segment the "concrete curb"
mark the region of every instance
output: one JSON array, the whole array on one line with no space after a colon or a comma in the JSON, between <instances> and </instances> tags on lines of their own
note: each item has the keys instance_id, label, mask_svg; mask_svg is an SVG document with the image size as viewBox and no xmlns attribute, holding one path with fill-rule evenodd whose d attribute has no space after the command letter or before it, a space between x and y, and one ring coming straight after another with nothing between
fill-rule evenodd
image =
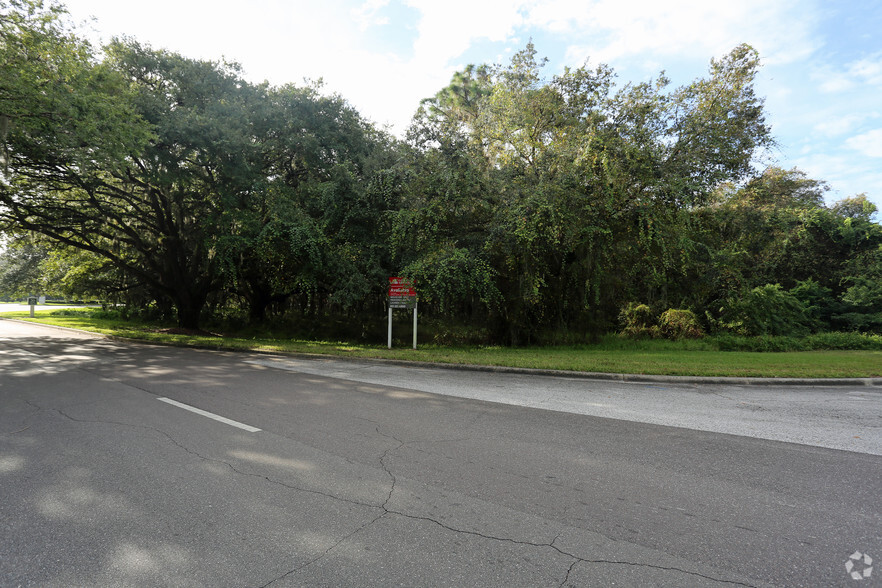
<instances>
[{"instance_id":1,"label":"concrete curb","mask_svg":"<svg viewBox=\"0 0 882 588\"><path fill-rule=\"evenodd\" d=\"M352 362L377 363L388 365L481 372L515 374L608 381L639 383L770 386L805 386L828 387L882 386L882 378L790 378L678 376L670 375L635 374L591 372L466 364L457 364L375 358L363 358L295 352L252 350L199 345L172 345L165 343L126 338L66 327L37 323L0 316L0 320L4 320L66 331L77 332L112 341L205 350L293 357L311 360L338 360Z\"/></svg>"},{"instance_id":2,"label":"concrete curb","mask_svg":"<svg viewBox=\"0 0 882 588\"><path fill-rule=\"evenodd\" d=\"M354 362L373 362L406 367L413 367L527 375L638 383L702 384L769 386L816 386L820 387L843 386L882 386L882 378L771 378L749 377L728 377L722 376L712 377L588 372L500 366L488 366L469 364L456 364L371 358L350 358L343 356L332 356L296 353L275 353L273 354L312 359L337 359Z\"/></svg>"}]
</instances>

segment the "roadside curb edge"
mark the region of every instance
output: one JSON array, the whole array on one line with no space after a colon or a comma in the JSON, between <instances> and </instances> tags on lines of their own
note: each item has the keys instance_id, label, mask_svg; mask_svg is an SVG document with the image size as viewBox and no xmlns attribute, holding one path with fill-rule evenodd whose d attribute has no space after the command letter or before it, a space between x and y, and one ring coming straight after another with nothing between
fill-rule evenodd
<instances>
[{"instance_id":1,"label":"roadside curb edge","mask_svg":"<svg viewBox=\"0 0 882 588\"><path fill-rule=\"evenodd\" d=\"M827 387L882 386L882 378L778 378L719 376L688 376L591 372L518 367L444 363L394 359L351 357L310 353L244 349L220 346L173 344L122 337L67 327L39 323L0 316L1 320L81 333L112 341L205 350L296 357L313 360L339 360L353 362L383 363L389 365L481 372L514 374L639 383L701 384L765 386L808 386Z\"/></svg>"}]
</instances>

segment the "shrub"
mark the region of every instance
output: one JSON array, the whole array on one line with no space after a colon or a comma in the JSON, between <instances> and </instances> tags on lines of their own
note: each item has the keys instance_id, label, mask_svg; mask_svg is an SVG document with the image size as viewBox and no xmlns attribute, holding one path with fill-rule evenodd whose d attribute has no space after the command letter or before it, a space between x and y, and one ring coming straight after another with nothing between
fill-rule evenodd
<instances>
[{"instance_id":1,"label":"shrub","mask_svg":"<svg viewBox=\"0 0 882 588\"><path fill-rule=\"evenodd\" d=\"M852 332L830 332L814 334L804 337L774 336L768 335L747 337L728 334L722 334L712 337L711 341L722 351L780 352L791 351L850 350L877 350L882 351L882 335L870 335Z\"/></svg>"},{"instance_id":2,"label":"shrub","mask_svg":"<svg viewBox=\"0 0 882 588\"><path fill-rule=\"evenodd\" d=\"M780 336L802 336L809 332L814 323L805 306L797 297L781 288L779 284L769 284L753 289L739 300L728 300L722 311L722 315L718 324L725 329L740 335L751 336L767 335Z\"/></svg>"},{"instance_id":3,"label":"shrub","mask_svg":"<svg viewBox=\"0 0 882 588\"><path fill-rule=\"evenodd\" d=\"M658 328L655 324L654 314L649 306L632 302L627 304L621 311L619 317L623 325L621 333L624 336L637 338L644 337L657 337L659 333Z\"/></svg>"},{"instance_id":4,"label":"shrub","mask_svg":"<svg viewBox=\"0 0 882 588\"><path fill-rule=\"evenodd\" d=\"M79 317L97 319L103 319L118 320L122 318L120 311L111 309L105 310L97 308L86 308L82 309L59 309L51 312L49 316L64 317Z\"/></svg>"},{"instance_id":5,"label":"shrub","mask_svg":"<svg viewBox=\"0 0 882 588\"><path fill-rule=\"evenodd\" d=\"M805 339L796 337L762 335L758 336L739 336L728 334L721 334L713 338L718 347L722 351L774 352L797 351L805 351L810 349Z\"/></svg>"},{"instance_id":6,"label":"shrub","mask_svg":"<svg viewBox=\"0 0 882 588\"><path fill-rule=\"evenodd\" d=\"M119 310L111 309L95 309L90 313L90 317L96 319L119 320L123 319L122 314Z\"/></svg>"},{"instance_id":7,"label":"shrub","mask_svg":"<svg viewBox=\"0 0 882 588\"><path fill-rule=\"evenodd\" d=\"M875 314L856 312L845 312L845 313L834 315L832 318L844 328L853 331L867 332L882 331L882 313L875 313Z\"/></svg>"},{"instance_id":8,"label":"shrub","mask_svg":"<svg viewBox=\"0 0 882 588\"><path fill-rule=\"evenodd\" d=\"M700 338L704 335L696 315L692 311L683 309L668 309L660 316L658 324L659 331L662 337L672 340L678 340Z\"/></svg>"},{"instance_id":9,"label":"shrub","mask_svg":"<svg viewBox=\"0 0 882 588\"><path fill-rule=\"evenodd\" d=\"M441 325L439 324L430 330L430 334L432 343L438 345L484 345L489 343L490 339L490 334L488 330L484 328L458 325Z\"/></svg>"},{"instance_id":10,"label":"shrub","mask_svg":"<svg viewBox=\"0 0 882 588\"><path fill-rule=\"evenodd\" d=\"M812 322L812 331L829 329L832 316L836 313L841 312L844 307L843 303L836 300L831 289L821 285L810 277L808 280L797 282L797 286L791 289L789 293L798 299L805 308L805 314Z\"/></svg>"},{"instance_id":11,"label":"shrub","mask_svg":"<svg viewBox=\"0 0 882 588\"><path fill-rule=\"evenodd\" d=\"M90 318L92 315L92 309L58 309L50 312L50 316L61 317L81 317Z\"/></svg>"},{"instance_id":12,"label":"shrub","mask_svg":"<svg viewBox=\"0 0 882 588\"><path fill-rule=\"evenodd\" d=\"M812 335L809 339L812 345L812 349L825 350L882 350L882 335L876 335L853 332L829 332Z\"/></svg>"}]
</instances>

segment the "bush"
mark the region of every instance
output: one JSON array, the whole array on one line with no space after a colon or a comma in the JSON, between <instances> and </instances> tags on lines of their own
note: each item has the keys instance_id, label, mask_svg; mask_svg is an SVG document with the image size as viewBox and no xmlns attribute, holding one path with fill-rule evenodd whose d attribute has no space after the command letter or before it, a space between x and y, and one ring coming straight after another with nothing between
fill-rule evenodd
<instances>
[{"instance_id":1,"label":"bush","mask_svg":"<svg viewBox=\"0 0 882 588\"><path fill-rule=\"evenodd\" d=\"M716 324L724 329L739 335L750 336L770 335L775 336L803 336L810 332L815 323L810 316L805 305L795 295L783 290L779 284L768 284L753 289L738 301L730 299L722 309L722 316Z\"/></svg>"},{"instance_id":2,"label":"bush","mask_svg":"<svg viewBox=\"0 0 882 588\"><path fill-rule=\"evenodd\" d=\"M824 287L810 277L808 280L797 282L797 286L788 291L804 305L806 315L813 323L813 330L829 329L832 317L835 313L841 312L845 305L835 299L830 288Z\"/></svg>"},{"instance_id":3,"label":"bush","mask_svg":"<svg viewBox=\"0 0 882 588\"><path fill-rule=\"evenodd\" d=\"M61 317L77 317L92 318L92 309L58 309L50 312L50 316Z\"/></svg>"},{"instance_id":4,"label":"bush","mask_svg":"<svg viewBox=\"0 0 882 588\"><path fill-rule=\"evenodd\" d=\"M123 318L122 313L118 310L106 309L108 310L98 309L94 309L90 314L91 318L99 319L116 320L122 320Z\"/></svg>"},{"instance_id":5,"label":"bush","mask_svg":"<svg viewBox=\"0 0 882 588\"><path fill-rule=\"evenodd\" d=\"M623 325L621 335L635 338L648 337L656 338L659 334L658 328L655 324L654 314L649 306L632 302L627 304L621 311L619 317Z\"/></svg>"},{"instance_id":6,"label":"bush","mask_svg":"<svg viewBox=\"0 0 882 588\"><path fill-rule=\"evenodd\" d=\"M776 336L763 335L759 336L740 336L729 334L721 334L712 338L721 351L773 352L800 351L808 351L808 346L804 339L798 337Z\"/></svg>"},{"instance_id":7,"label":"bush","mask_svg":"<svg viewBox=\"0 0 882 588\"><path fill-rule=\"evenodd\" d=\"M869 332L874 332L882 331L882 313L875 313L875 314L856 312L848 312L835 315L832 318L844 328L852 331Z\"/></svg>"},{"instance_id":8,"label":"bush","mask_svg":"<svg viewBox=\"0 0 882 588\"><path fill-rule=\"evenodd\" d=\"M812 349L823 350L882 350L882 336L878 335L865 334L856 332L829 332L812 335L809 339L812 345Z\"/></svg>"},{"instance_id":9,"label":"bush","mask_svg":"<svg viewBox=\"0 0 882 588\"><path fill-rule=\"evenodd\" d=\"M711 340L722 351L777 352L801 351L842 350L877 350L882 351L882 336L864 334L853 332L831 332L810 335L805 337L773 336L768 335L748 337L724 334L714 336Z\"/></svg>"},{"instance_id":10,"label":"bush","mask_svg":"<svg viewBox=\"0 0 882 588\"><path fill-rule=\"evenodd\" d=\"M697 318L692 311L683 309L668 309L659 317L658 328L662 337L672 340L677 340L701 338L704 334Z\"/></svg>"},{"instance_id":11,"label":"bush","mask_svg":"<svg viewBox=\"0 0 882 588\"><path fill-rule=\"evenodd\" d=\"M423 332L429 335L433 344L449 346L458 345L484 345L489 343L490 339L490 333L486 328L474 327L459 325L448 325L439 324L430 326L428 329L423 328Z\"/></svg>"},{"instance_id":12,"label":"bush","mask_svg":"<svg viewBox=\"0 0 882 588\"><path fill-rule=\"evenodd\" d=\"M78 317L100 319L119 320L123 318L119 310L105 310L97 308L86 308L84 309L59 309L51 312L49 316L64 317Z\"/></svg>"}]
</instances>

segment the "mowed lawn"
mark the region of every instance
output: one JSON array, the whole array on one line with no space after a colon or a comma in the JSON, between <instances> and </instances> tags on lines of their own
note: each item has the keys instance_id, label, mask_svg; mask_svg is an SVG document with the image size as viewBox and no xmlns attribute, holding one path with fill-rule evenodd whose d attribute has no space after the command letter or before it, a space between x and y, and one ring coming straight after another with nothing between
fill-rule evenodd
<instances>
[{"instance_id":1,"label":"mowed lawn","mask_svg":"<svg viewBox=\"0 0 882 588\"><path fill-rule=\"evenodd\" d=\"M96 332L111 336L162 344L233 350L249 350L286 353L299 353L430 362L590 372L692 376L723 376L801 378L831 378L882 377L882 351L733 352L715 350L712 340L680 342L660 341L624 341L611 337L595 345L581 345L514 348L483 346L461 346L419 345L417 351L405 346L388 350L385 344L370 345L328 341L311 341L289 338L217 336L176 333L174 329L115 319L90 318L86 316L50 316L50 311L39 311L32 320L27 312L2 313L0 316Z\"/></svg>"}]
</instances>

